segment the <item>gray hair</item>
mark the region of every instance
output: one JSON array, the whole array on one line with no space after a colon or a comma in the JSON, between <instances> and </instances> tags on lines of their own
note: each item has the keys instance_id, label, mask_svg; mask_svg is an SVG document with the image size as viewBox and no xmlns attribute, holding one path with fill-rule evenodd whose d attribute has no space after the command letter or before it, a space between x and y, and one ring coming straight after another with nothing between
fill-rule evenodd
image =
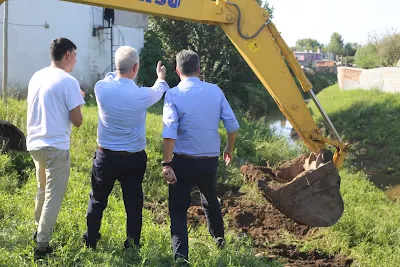
<instances>
[{"instance_id":1,"label":"gray hair","mask_svg":"<svg viewBox=\"0 0 400 267\"><path fill-rule=\"evenodd\" d=\"M115 53L115 61L116 69L122 74L126 73L130 70L132 69L135 64L139 63L139 56L137 51L135 48L128 46L120 46Z\"/></svg>"},{"instance_id":2,"label":"gray hair","mask_svg":"<svg viewBox=\"0 0 400 267\"><path fill-rule=\"evenodd\" d=\"M181 50L176 56L176 63L179 71L184 75L191 75L196 73L200 65L200 59L197 53L191 50Z\"/></svg>"}]
</instances>

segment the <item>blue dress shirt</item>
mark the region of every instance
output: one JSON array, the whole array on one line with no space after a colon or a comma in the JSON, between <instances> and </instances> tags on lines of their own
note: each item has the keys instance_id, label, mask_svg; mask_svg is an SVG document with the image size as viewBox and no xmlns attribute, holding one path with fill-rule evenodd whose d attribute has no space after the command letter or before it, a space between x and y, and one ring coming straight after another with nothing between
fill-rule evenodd
<instances>
[{"instance_id":1,"label":"blue dress shirt","mask_svg":"<svg viewBox=\"0 0 400 267\"><path fill-rule=\"evenodd\" d=\"M97 82L94 89L98 108L98 121L97 142L103 148L115 151L120 151L137 152L146 148L146 131L145 127L146 117L146 110L161 99L163 95L170 88L165 81L158 79L152 87L143 87L139 88L134 81L126 78L118 78L115 73L108 73L104 79Z\"/></svg>"},{"instance_id":2,"label":"blue dress shirt","mask_svg":"<svg viewBox=\"0 0 400 267\"><path fill-rule=\"evenodd\" d=\"M176 139L174 153L196 156L219 156L221 142L218 130L221 119L228 134L239 129L239 124L223 92L217 85L205 82L196 77L190 77L183 80L175 87L166 92L163 110L163 130L162 134L163 138Z\"/></svg>"}]
</instances>

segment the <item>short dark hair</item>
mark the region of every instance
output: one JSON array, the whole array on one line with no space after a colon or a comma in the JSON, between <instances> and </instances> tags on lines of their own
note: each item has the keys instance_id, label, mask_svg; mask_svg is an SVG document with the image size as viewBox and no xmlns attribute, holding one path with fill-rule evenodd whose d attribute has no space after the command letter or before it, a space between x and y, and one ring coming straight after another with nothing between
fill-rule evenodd
<instances>
[{"instance_id":1,"label":"short dark hair","mask_svg":"<svg viewBox=\"0 0 400 267\"><path fill-rule=\"evenodd\" d=\"M76 45L71 41L69 39L60 37L51 41L50 49L51 59L54 61L60 61L63 57L67 51L72 51L77 49Z\"/></svg>"},{"instance_id":2,"label":"short dark hair","mask_svg":"<svg viewBox=\"0 0 400 267\"><path fill-rule=\"evenodd\" d=\"M197 53L191 50L181 50L176 56L176 63L179 70L183 75L188 75L195 74L197 71L200 65L200 59Z\"/></svg>"}]
</instances>

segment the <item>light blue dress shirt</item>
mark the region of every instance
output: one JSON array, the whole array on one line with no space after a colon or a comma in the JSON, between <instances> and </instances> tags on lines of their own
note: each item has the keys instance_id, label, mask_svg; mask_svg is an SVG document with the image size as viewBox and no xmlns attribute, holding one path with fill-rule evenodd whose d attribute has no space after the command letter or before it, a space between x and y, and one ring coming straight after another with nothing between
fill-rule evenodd
<instances>
[{"instance_id":1,"label":"light blue dress shirt","mask_svg":"<svg viewBox=\"0 0 400 267\"><path fill-rule=\"evenodd\" d=\"M226 130L230 133L239 129L239 124L223 92L217 85L205 82L196 77L190 77L183 80L175 87L166 92L163 111L163 130L162 134L163 138L167 138L176 139L174 149L174 153L195 156L219 156L221 142L218 130L221 119Z\"/></svg>"},{"instance_id":2,"label":"light blue dress shirt","mask_svg":"<svg viewBox=\"0 0 400 267\"><path fill-rule=\"evenodd\" d=\"M169 90L169 86L165 81L158 79L152 87L138 87L133 80L125 78L118 78L115 73L108 73L104 79L97 82L94 89L98 108L98 121L97 142L103 148L115 151L120 151L137 152L146 148L146 130L145 126L147 109L161 99L164 93Z\"/></svg>"}]
</instances>

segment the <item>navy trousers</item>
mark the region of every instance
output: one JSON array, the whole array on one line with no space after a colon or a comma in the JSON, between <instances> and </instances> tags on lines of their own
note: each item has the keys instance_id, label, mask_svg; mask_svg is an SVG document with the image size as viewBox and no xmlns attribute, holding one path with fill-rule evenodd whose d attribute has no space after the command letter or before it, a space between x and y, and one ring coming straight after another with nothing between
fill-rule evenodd
<instances>
[{"instance_id":1,"label":"navy trousers","mask_svg":"<svg viewBox=\"0 0 400 267\"><path fill-rule=\"evenodd\" d=\"M211 235L215 238L219 237L224 238L224 228L220 205L217 196L217 181L218 157L208 158L204 159L200 158L186 158L175 155L172 162L172 166L177 178L177 183L169 186L169 210L171 222L171 230L172 246L175 259L180 258L188 259L188 250L187 211L190 205L192 187L197 186L201 193L201 201L205 214L209 231Z\"/></svg>"},{"instance_id":2,"label":"navy trousers","mask_svg":"<svg viewBox=\"0 0 400 267\"><path fill-rule=\"evenodd\" d=\"M93 161L91 181L92 190L90 195L87 212L87 231L84 235L87 244L95 247L97 240L101 237L99 232L104 209L107 207L108 199L116 180L120 182L122 190L125 209L127 218L126 225L127 239L125 243L130 239L137 245L139 245L142 225L142 219L143 197L142 185L147 163L147 156L145 151L135 153L119 152L115 152L108 150L96 150Z\"/></svg>"}]
</instances>

